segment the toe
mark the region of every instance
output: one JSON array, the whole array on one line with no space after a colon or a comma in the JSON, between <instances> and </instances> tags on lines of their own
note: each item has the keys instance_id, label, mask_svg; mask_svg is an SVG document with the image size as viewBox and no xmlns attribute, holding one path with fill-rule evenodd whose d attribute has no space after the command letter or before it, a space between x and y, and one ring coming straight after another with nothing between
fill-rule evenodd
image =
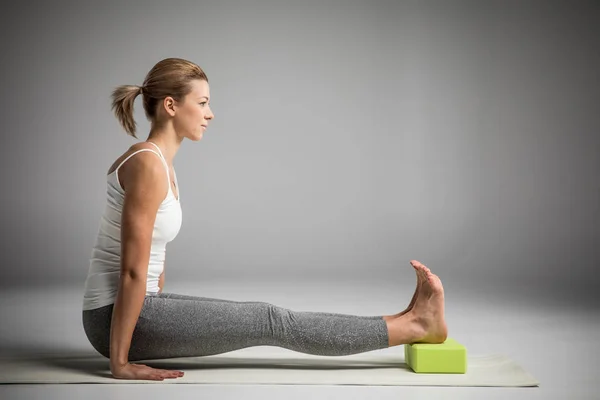
<instances>
[{"instance_id":1,"label":"toe","mask_svg":"<svg viewBox=\"0 0 600 400\"><path fill-rule=\"evenodd\" d=\"M430 283L431 283L431 278L432 276L430 272L425 271L424 274L424 280Z\"/></svg>"},{"instance_id":2,"label":"toe","mask_svg":"<svg viewBox=\"0 0 600 400\"><path fill-rule=\"evenodd\" d=\"M429 268L424 264L419 262L418 264L424 269L424 270L429 271Z\"/></svg>"},{"instance_id":3,"label":"toe","mask_svg":"<svg viewBox=\"0 0 600 400\"><path fill-rule=\"evenodd\" d=\"M417 266L418 273L420 276L422 280L428 279L427 278L427 271L420 266L418 268Z\"/></svg>"},{"instance_id":4,"label":"toe","mask_svg":"<svg viewBox=\"0 0 600 400\"><path fill-rule=\"evenodd\" d=\"M422 264L421 263L421 268L422 266L423 270L427 272L431 272L430 270L426 265Z\"/></svg>"}]
</instances>

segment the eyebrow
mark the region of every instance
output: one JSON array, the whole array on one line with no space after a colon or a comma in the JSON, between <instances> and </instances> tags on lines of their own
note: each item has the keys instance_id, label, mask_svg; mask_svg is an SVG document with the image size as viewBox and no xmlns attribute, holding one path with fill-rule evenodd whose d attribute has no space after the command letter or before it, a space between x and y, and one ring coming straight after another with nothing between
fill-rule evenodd
<instances>
[{"instance_id":1,"label":"eyebrow","mask_svg":"<svg viewBox=\"0 0 600 400\"><path fill-rule=\"evenodd\" d=\"M206 98L208 100L210 99L206 96L202 96L199 98Z\"/></svg>"}]
</instances>

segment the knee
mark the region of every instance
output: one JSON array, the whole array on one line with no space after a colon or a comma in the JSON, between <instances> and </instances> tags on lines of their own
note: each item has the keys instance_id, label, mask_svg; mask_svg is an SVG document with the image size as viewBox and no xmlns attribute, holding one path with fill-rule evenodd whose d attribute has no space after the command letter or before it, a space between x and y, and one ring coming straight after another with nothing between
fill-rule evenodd
<instances>
[{"instance_id":1,"label":"knee","mask_svg":"<svg viewBox=\"0 0 600 400\"><path fill-rule=\"evenodd\" d=\"M261 309L270 315L277 315L286 314L289 310L286 309L282 307L266 302L259 302Z\"/></svg>"},{"instance_id":2,"label":"knee","mask_svg":"<svg viewBox=\"0 0 600 400\"><path fill-rule=\"evenodd\" d=\"M261 306L268 319L272 325L279 326L288 326L294 322L294 316L292 311L286 308L269 303L261 303Z\"/></svg>"}]
</instances>

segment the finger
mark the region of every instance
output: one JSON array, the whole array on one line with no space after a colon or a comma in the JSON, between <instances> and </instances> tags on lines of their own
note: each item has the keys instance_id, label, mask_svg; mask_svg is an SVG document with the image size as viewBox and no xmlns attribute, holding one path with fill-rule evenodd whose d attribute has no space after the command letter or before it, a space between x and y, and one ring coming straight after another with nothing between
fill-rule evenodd
<instances>
[{"instance_id":1,"label":"finger","mask_svg":"<svg viewBox=\"0 0 600 400\"><path fill-rule=\"evenodd\" d=\"M161 374L169 374L173 372L174 371L163 369L157 369L154 371L156 371Z\"/></svg>"},{"instance_id":2,"label":"finger","mask_svg":"<svg viewBox=\"0 0 600 400\"><path fill-rule=\"evenodd\" d=\"M161 376L168 379L180 377L180 371L165 370L159 369L161 370L157 370L160 375Z\"/></svg>"},{"instance_id":3,"label":"finger","mask_svg":"<svg viewBox=\"0 0 600 400\"><path fill-rule=\"evenodd\" d=\"M184 372L177 370L159 370L162 372L172 374L181 374Z\"/></svg>"},{"instance_id":4,"label":"finger","mask_svg":"<svg viewBox=\"0 0 600 400\"><path fill-rule=\"evenodd\" d=\"M157 380L161 381L165 379L164 373L161 372L161 370L155 369L151 367L147 366L144 366L146 370L145 372L145 376L152 380Z\"/></svg>"},{"instance_id":5,"label":"finger","mask_svg":"<svg viewBox=\"0 0 600 400\"><path fill-rule=\"evenodd\" d=\"M153 373L150 376L149 374L149 379L154 380L160 381L164 380L164 377L159 374Z\"/></svg>"}]
</instances>

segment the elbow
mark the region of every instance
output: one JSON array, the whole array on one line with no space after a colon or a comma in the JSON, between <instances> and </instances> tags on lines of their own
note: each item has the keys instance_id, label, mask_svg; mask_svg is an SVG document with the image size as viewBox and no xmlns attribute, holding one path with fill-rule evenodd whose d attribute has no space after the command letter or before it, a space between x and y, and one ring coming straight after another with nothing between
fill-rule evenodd
<instances>
[{"instance_id":1,"label":"elbow","mask_svg":"<svg viewBox=\"0 0 600 400\"><path fill-rule=\"evenodd\" d=\"M144 283L147 279L146 274L141 271L134 269L126 269L121 271L121 279L127 281Z\"/></svg>"}]
</instances>

